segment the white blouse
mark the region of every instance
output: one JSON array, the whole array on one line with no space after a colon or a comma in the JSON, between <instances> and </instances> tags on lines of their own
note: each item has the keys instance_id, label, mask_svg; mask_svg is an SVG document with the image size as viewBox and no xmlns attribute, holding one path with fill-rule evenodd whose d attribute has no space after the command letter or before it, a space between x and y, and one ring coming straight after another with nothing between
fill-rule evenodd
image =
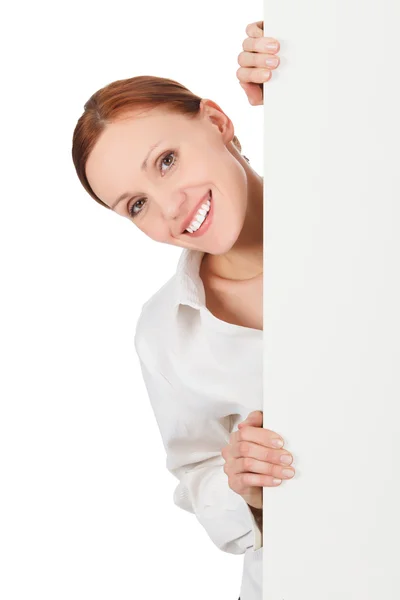
<instances>
[{"instance_id":1,"label":"white blouse","mask_svg":"<svg viewBox=\"0 0 400 600\"><path fill-rule=\"evenodd\" d=\"M177 506L195 514L213 542L223 551L235 554L245 554L243 575L240 596L241 600L262 600L262 536L251 511L244 499L229 487L221 450L229 441L230 434L252 410L263 410L263 331L230 324L215 317L205 306L205 289L199 273L203 252L184 249L173 277L144 304L136 327L135 345L149 397L160 431L167 456L166 467L179 481L174 493L174 501Z\"/></svg>"}]
</instances>

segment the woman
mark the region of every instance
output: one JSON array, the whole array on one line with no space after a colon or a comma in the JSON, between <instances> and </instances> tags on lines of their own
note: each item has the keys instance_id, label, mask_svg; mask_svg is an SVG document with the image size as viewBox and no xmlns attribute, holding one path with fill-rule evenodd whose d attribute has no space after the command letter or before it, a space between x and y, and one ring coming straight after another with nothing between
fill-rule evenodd
<instances>
[{"instance_id":1,"label":"woman","mask_svg":"<svg viewBox=\"0 0 400 600\"><path fill-rule=\"evenodd\" d=\"M74 132L73 158L77 173L85 189L98 202L128 219L153 240L183 248L176 274L144 305L136 328L135 343L143 375L167 455L167 468L180 480L174 495L175 504L194 513L216 545L227 553L246 554L240 600L261 600L262 540L261 535L262 487L279 485L286 476L280 463L283 455L289 465L293 457L282 448L283 440L275 433L262 428L262 349L263 221L263 181L243 156L230 119L216 103L196 96L180 84L168 79L146 76L115 82L96 92L88 102ZM277 58L279 44L267 47L274 40L263 38L262 22L248 27L237 74L252 104L260 104L259 66Z\"/></svg>"}]
</instances>

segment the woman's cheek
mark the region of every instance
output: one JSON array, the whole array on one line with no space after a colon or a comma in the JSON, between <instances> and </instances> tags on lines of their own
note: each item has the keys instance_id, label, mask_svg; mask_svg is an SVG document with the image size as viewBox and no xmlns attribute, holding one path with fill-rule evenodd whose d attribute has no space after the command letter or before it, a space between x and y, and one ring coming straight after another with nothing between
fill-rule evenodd
<instances>
[{"instance_id":1,"label":"woman's cheek","mask_svg":"<svg viewBox=\"0 0 400 600\"><path fill-rule=\"evenodd\" d=\"M165 235L165 231L163 234L163 229L155 221L151 222L150 219L146 219L146 223L137 224L138 228L148 237L154 241L162 242Z\"/></svg>"}]
</instances>

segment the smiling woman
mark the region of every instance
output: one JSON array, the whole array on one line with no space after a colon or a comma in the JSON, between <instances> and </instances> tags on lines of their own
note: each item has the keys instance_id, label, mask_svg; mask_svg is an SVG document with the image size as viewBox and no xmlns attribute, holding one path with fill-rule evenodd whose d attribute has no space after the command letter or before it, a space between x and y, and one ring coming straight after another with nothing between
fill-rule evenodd
<instances>
[{"instance_id":1,"label":"smiling woman","mask_svg":"<svg viewBox=\"0 0 400 600\"><path fill-rule=\"evenodd\" d=\"M169 110L184 115L197 115L201 99L179 83L170 79L147 76L140 76L114 82L96 92L86 103L84 107L84 112L78 122L74 133L72 155L79 179L86 190L95 200L107 208L111 208L108 204L102 201L93 191L86 177L85 168L86 162L91 151L97 140L108 124L131 111L160 107L168 105ZM240 153L241 147L238 139L235 135L232 140ZM142 169L147 166L148 153L142 165ZM157 146L159 142L149 148L150 152Z\"/></svg>"},{"instance_id":2,"label":"smiling woman","mask_svg":"<svg viewBox=\"0 0 400 600\"><path fill-rule=\"evenodd\" d=\"M74 133L73 146L73 158L77 173L84 187L96 201L133 221L135 225L153 240L203 252L208 255L201 265L211 274L227 279L246 280L262 272L262 179L250 166L240 152L240 143L235 135L232 122L216 103L196 96L181 84L172 80L147 76L140 76L126 80L114 82L95 93L85 105L85 111L79 120Z\"/></svg>"},{"instance_id":3,"label":"smiling woman","mask_svg":"<svg viewBox=\"0 0 400 600\"><path fill-rule=\"evenodd\" d=\"M234 134L232 122L213 101L200 99L176 81L146 76L142 76L113 83L94 94L85 106L85 111L77 125L74 136L73 157L77 172L84 187L96 201L126 217L135 220L135 224L154 240L184 247L189 241L181 236L190 224L189 234L195 231L199 238L200 232L193 220L202 218L197 212L209 209L200 205L207 203L211 189L211 182L215 183L214 196L219 193L220 215L229 198L229 211L224 211L223 219L237 220L233 227L225 227L237 237L242 224L247 202L245 166L247 162L240 154L240 143ZM215 253L224 253L233 245L230 237ZM212 240L208 238L206 250L213 253ZM218 238L214 232L214 247ZM258 177L258 189L262 182ZM207 232L204 224L202 233ZM251 185L256 183L254 176Z\"/></svg>"},{"instance_id":4,"label":"smiling woman","mask_svg":"<svg viewBox=\"0 0 400 600\"><path fill-rule=\"evenodd\" d=\"M195 514L213 541L222 551L245 555L241 600L261 600L261 529L262 485L275 486L272 475L281 471L264 471L265 443L254 437L260 430L259 417L244 430L254 461L249 468L250 453L244 461L239 424L253 411L262 411L262 322L263 254L263 181L242 154L232 121L214 101L198 97L181 84L171 79L147 76L140 76L112 83L96 92L88 101L74 131L72 155L78 177L86 190L97 202L130 221L154 241L181 247L183 251L175 275L144 305L136 328L135 343L144 379L166 450L168 469L180 480L173 499L178 506ZM247 62L257 50L253 44L253 51L243 53ZM253 30L259 39L261 30L256 26Z\"/></svg>"}]
</instances>

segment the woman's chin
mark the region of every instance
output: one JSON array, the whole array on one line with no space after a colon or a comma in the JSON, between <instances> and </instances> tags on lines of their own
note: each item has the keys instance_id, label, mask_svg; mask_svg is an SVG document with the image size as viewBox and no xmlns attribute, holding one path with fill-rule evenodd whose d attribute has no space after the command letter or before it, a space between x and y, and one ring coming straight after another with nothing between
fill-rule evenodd
<instances>
[{"instance_id":1,"label":"woman's chin","mask_svg":"<svg viewBox=\"0 0 400 600\"><path fill-rule=\"evenodd\" d=\"M174 244L184 248L202 251L209 254L216 255L223 255L229 252L235 245L238 241L243 227L243 223L238 223L232 224L225 223L222 230L215 227L216 223L214 222L207 232L202 235L193 235L187 232L175 240Z\"/></svg>"},{"instance_id":2,"label":"woman's chin","mask_svg":"<svg viewBox=\"0 0 400 600\"><path fill-rule=\"evenodd\" d=\"M205 252L215 255L223 255L228 253L234 247L238 240L240 233L238 231L237 235L221 236L217 239L212 241L207 245L207 249L205 249ZM206 244L203 245L206 246Z\"/></svg>"}]
</instances>

